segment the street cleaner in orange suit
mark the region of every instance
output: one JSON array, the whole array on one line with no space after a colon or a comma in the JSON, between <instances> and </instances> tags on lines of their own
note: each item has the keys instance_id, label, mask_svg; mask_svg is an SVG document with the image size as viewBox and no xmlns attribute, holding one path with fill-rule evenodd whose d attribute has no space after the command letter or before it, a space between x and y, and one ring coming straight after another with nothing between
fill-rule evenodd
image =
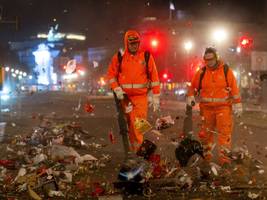
<instances>
[{"instance_id":1,"label":"street cleaner in orange suit","mask_svg":"<svg viewBox=\"0 0 267 200\"><path fill-rule=\"evenodd\" d=\"M152 104L155 111L159 109L160 103L160 84L157 69L152 55L148 52L140 49L140 35L135 30L130 30L126 32L124 39L125 50L123 54L117 53L114 55L108 68L107 77L109 83L111 88L116 95L117 99L122 100L128 97L133 106L131 111L127 115L127 120L129 132L130 150L136 152L139 148L143 142L143 134L139 131L138 131L134 125L136 118L146 119L148 110L148 92L151 88L153 94L152 99Z\"/></svg>"},{"instance_id":2,"label":"street cleaner in orange suit","mask_svg":"<svg viewBox=\"0 0 267 200\"><path fill-rule=\"evenodd\" d=\"M202 118L202 129L199 133L199 137L203 145L205 160L210 161L212 158L212 148L215 142L214 139L216 133L218 140L216 143L219 151L219 163L222 165L231 163L229 159L225 154L225 149L230 149L231 146L233 123L232 113L234 112L239 118L243 112L240 95L236 79L232 71L223 61L219 59L217 52L215 48L209 47L211 48L206 48L203 59L204 59L205 65L203 68L196 72L192 80L187 97L186 101L188 105L193 105L192 102L195 103L195 95L199 95L200 101L199 105L200 109L200 114Z\"/></svg>"}]
</instances>

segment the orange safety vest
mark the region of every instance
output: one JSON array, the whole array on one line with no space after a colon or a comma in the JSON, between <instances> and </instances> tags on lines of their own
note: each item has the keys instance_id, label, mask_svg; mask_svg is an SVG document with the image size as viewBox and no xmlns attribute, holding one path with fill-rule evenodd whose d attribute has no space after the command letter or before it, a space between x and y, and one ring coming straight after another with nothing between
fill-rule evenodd
<instances>
[{"instance_id":1,"label":"orange safety vest","mask_svg":"<svg viewBox=\"0 0 267 200\"><path fill-rule=\"evenodd\" d=\"M225 66L222 61L219 61L218 67L214 69L205 66L206 71L202 78L203 69L197 71L192 80L188 92L188 96L192 96L198 94L200 97L200 103L210 105L229 105L233 103L240 103L241 99L235 76L234 75L232 70L229 67L226 75L225 70ZM201 88L200 85L198 85L201 84ZM200 92L199 90L200 87Z\"/></svg>"},{"instance_id":2,"label":"orange safety vest","mask_svg":"<svg viewBox=\"0 0 267 200\"><path fill-rule=\"evenodd\" d=\"M145 52L140 50L134 55L130 54L127 48L127 39L129 34L137 34L138 37L141 37L134 31L128 31L125 35L125 52L122 56L122 60L120 61L117 54L114 55L108 68L107 79L109 83L111 88L113 89L119 86L122 87L125 92L129 95L142 95L147 94L149 88L153 89L152 90L153 94L160 94L160 84L158 74L154 60L153 56L150 55L147 65L145 58Z\"/></svg>"}]
</instances>

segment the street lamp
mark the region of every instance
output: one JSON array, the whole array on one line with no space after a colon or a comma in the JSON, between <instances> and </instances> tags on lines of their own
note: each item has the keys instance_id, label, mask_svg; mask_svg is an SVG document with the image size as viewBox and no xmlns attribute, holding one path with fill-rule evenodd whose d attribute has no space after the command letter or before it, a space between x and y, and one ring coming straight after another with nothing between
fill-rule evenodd
<instances>
[{"instance_id":1,"label":"street lamp","mask_svg":"<svg viewBox=\"0 0 267 200\"><path fill-rule=\"evenodd\" d=\"M9 67L5 67L5 71L7 72L11 69Z\"/></svg>"},{"instance_id":2,"label":"street lamp","mask_svg":"<svg viewBox=\"0 0 267 200\"><path fill-rule=\"evenodd\" d=\"M226 39L227 41L228 33L225 29L221 28L217 28L219 29L215 29L212 33L212 37L216 42L221 43L225 41Z\"/></svg>"},{"instance_id":3,"label":"street lamp","mask_svg":"<svg viewBox=\"0 0 267 200\"><path fill-rule=\"evenodd\" d=\"M15 70L15 74L19 74L19 70Z\"/></svg>"},{"instance_id":4,"label":"street lamp","mask_svg":"<svg viewBox=\"0 0 267 200\"><path fill-rule=\"evenodd\" d=\"M184 43L184 49L188 52L193 48L193 44L192 41L187 41L185 42Z\"/></svg>"},{"instance_id":5,"label":"street lamp","mask_svg":"<svg viewBox=\"0 0 267 200\"><path fill-rule=\"evenodd\" d=\"M236 52L239 53L241 52L241 47L239 45L236 49Z\"/></svg>"},{"instance_id":6,"label":"street lamp","mask_svg":"<svg viewBox=\"0 0 267 200\"><path fill-rule=\"evenodd\" d=\"M189 70L190 72L189 68L190 70L190 51L192 50L193 46L193 42L189 40L187 41L185 41L184 44L184 49L185 49L187 54L186 55L186 64L187 62L186 66L187 70L186 68L186 78L188 82L190 79L190 75Z\"/></svg>"}]
</instances>

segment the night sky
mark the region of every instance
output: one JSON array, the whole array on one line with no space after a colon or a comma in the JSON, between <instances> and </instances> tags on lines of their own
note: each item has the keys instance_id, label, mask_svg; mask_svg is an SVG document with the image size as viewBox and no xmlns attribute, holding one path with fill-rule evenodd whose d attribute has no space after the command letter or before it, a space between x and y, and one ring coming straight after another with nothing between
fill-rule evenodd
<instances>
[{"instance_id":1,"label":"night sky","mask_svg":"<svg viewBox=\"0 0 267 200\"><path fill-rule=\"evenodd\" d=\"M72 32L86 34L87 38L87 46L94 46L103 45L110 39L141 21L144 16L155 16L160 19L167 19L169 14L169 0L0 0L0 5L3 9L2 18L7 20L11 20L18 16L20 24L17 32L12 24L0 24L0 37L1 45L5 45L9 41L13 41L27 39L31 36L35 36L37 32L47 32L50 26L58 23L61 32ZM255 23L262 23L264 16L265 0L203 0L173 0L176 10L185 10L193 19L203 20L218 19L228 21L246 22Z\"/></svg>"}]
</instances>

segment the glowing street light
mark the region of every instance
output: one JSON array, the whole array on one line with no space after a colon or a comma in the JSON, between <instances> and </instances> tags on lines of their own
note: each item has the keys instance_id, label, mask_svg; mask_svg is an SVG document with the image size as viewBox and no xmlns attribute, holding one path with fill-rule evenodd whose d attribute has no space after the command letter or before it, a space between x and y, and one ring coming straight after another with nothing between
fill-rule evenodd
<instances>
[{"instance_id":1,"label":"glowing street light","mask_svg":"<svg viewBox=\"0 0 267 200\"><path fill-rule=\"evenodd\" d=\"M78 70L78 73L82 76L86 75L84 74L86 73L82 70Z\"/></svg>"},{"instance_id":2,"label":"glowing street light","mask_svg":"<svg viewBox=\"0 0 267 200\"><path fill-rule=\"evenodd\" d=\"M5 71L7 72L11 69L9 67L5 67Z\"/></svg>"},{"instance_id":3,"label":"glowing street light","mask_svg":"<svg viewBox=\"0 0 267 200\"><path fill-rule=\"evenodd\" d=\"M219 29L214 30L212 34L212 37L215 41L220 43L226 40L228 36L228 32L224 29L223 28L219 28Z\"/></svg>"},{"instance_id":4,"label":"glowing street light","mask_svg":"<svg viewBox=\"0 0 267 200\"><path fill-rule=\"evenodd\" d=\"M188 52L193 48L193 44L192 41L187 41L185 42L184 43L184 49Z\"/></svg>"},{"instance_id":5,"label":"glowing street light","mask_svg":"<svg viewBox=\"0 0 267 200\"><path fill-rule=\"evenodd\" d=\"M24 77L28 76L27 75L26 71L25 73L24 71L22 75L24 76L22 77Z\"/></svg>"},{"instance_id":6,"label":"glowing street light","mask_svg":"<svg viewBox=\"0 0 267 200\"><path fill-rule=\"evenodd\" d=\"M12 67L11 72L14 72L14 69Z\"/></svg>"},{"instance_id":7,"label":"glowing street light","mask_svg":"<svg viewBox=\"0 0 267 200\"><path fill-rule=\"evenodd\" d=\"M159 44L159 41L156 39L152 39L151 41L151 45L153 48L157 48Z\"/></svg>"},{"instance_id":8,"label":"glowing street light","mask_svg":"<svg viewBox=\"0 0 267 200\"><path fill-rule=\"evenodd\" d=\"M19 74L19 70L15 70L15 74Z\"/></svg>"},{"instance_id":9,"label":"glowing street light","mask_svg":"<svg viewBox=\"0 0 267 200\"><path fill-rule=\"evenodd\" d=\"M32 75L29 75L29 79L31 80L33 78Z\"/></svg>"}]
</instances>

